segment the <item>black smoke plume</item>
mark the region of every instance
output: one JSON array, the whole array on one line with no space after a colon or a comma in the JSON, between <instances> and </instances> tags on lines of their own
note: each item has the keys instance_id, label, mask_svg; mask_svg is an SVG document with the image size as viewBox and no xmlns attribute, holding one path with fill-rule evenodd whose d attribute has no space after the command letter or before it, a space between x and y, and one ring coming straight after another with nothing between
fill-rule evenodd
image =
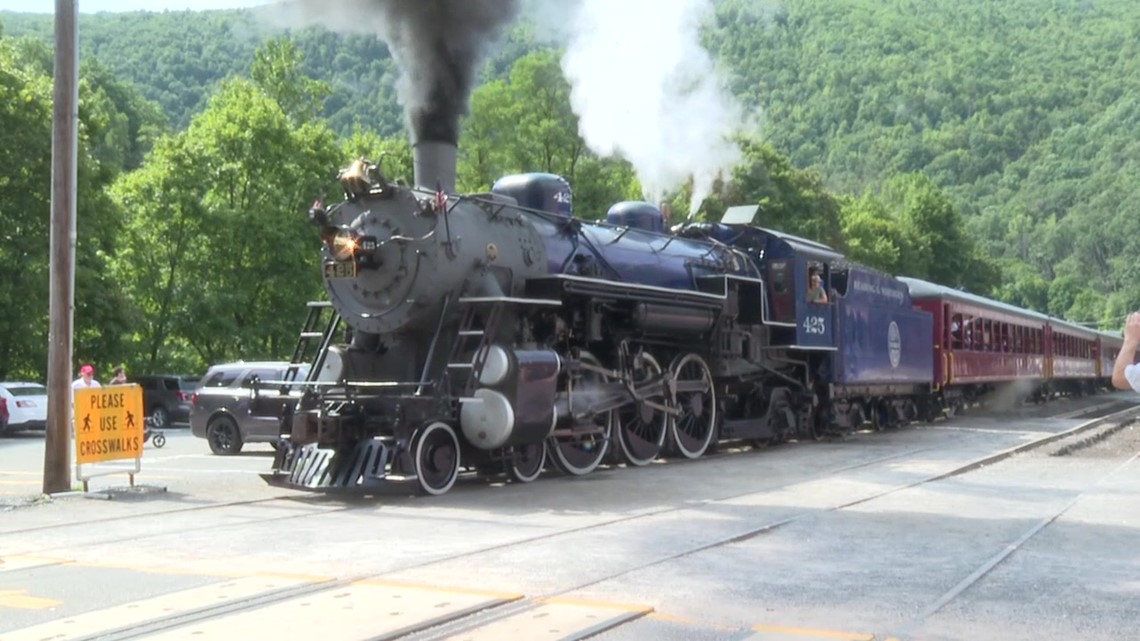
<instances>
[{"instance_id":1,"label":"black smoke plume","mask_svg":"<svg viewBox=\"0 0 1140 641\"><path fill-rule=\"evenodd\" d=\"M515 18L518 12L518 0L373 0L384 14L386 29L384 35L395 60L402 70L400 92L415 142L458 142L460 117L466 114L477 70L486 49Z\"/></svg>"},{"instance_id":2,"label":"black smoke plume","mask_svg":"<svg viewBox=\"0 0 1140 641\"><path fill-rule=\"evenodd\" d=\"M401 72L398 90L414 143L427 142L458 143L460 117L466 115L477 71L488 48L519 13L519 0L298 0L304 20L318 22L336 30L377 32L386 42Z\"/></svg>"}]
</instances>

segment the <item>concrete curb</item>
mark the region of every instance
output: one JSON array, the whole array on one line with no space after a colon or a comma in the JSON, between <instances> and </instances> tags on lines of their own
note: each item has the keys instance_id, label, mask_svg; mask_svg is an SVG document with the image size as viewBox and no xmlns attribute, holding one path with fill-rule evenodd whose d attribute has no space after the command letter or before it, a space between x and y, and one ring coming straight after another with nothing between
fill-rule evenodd
<instances>
[{"instance_id":1,"label":"concrete curb","mask_svg":"<svg viewBox=\"0 0 1140 641\"><path fill-rule=\"evenodd\" d=\"M994 454L983 457L928 480L927 482L932 482L973 471L986 466L999 462L1017 454L1044 446L1059 440L1082 433L1110 422L1121 419L1126 419L1131 415L1140 414L1140 406L1134 406L1108 415L1090 420L1067 430L1018 445ZM1093 411L1092 407L1084 410L1084 412Z\"/></svg>"}]
</instances>

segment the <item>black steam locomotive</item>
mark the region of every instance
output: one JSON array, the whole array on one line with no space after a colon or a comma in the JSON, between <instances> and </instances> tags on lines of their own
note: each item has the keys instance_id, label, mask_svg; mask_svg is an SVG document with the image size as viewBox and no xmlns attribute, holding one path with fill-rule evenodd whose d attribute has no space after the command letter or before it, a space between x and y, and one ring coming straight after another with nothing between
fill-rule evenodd
<instances>
[{"instance_id":1,"label":"black steam locomotive","mask_svg":"<svg viewBox=\"0 0 1140 641\"><path fill-rule=\"evenodd\" d=\"M270 403L276 390L286 398L279 447L268 483L306 489L369 489L393 479L415 479L426 494L447 493L463 469L532 482L549 463L568 475L585 475L607 460L644 466L663 454L696 459L724 439L771 443L851 430L869 421L879 426L932 418L944 409L946 396L933 384L932 314L913 308L907 286L895 278L851 264L827 246L754 226L755 207L731 208L720 223L685 223L667 232L661 211L645 203L623 203L610 211L604 224L574 217L570 186L557 175L528 174L503 178L487 194L455 195L456 146L428 141L415 146L415 188L397 186L370 163L358 162L340 175L346 199L329 209L314 205L309 218L321 229L323 274L329 302L315 304L301 339L318 343L311 358L299 344L294 363L311 363L306 379L259 388L258 398ZM812 288L811 273L826 284L822 297Z\"/></svg>"}]
</instances>

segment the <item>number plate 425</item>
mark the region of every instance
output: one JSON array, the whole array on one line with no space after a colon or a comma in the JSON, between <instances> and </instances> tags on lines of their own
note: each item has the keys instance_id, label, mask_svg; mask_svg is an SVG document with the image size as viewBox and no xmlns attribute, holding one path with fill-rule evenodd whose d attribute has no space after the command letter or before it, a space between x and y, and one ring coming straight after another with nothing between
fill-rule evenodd
<instances>
[{"instance_id":1,"label":"number plate 425","mask_svg":"<svg viewBox=\"0 0 1140 641\"><path fill-rule=\"evenodd\" d=\"M806 334L825 334L826 332L825 318L820 316L812 316L808 315L803 322L803 328Z\"/></svg>"},{"instance_id":2,"label":"number plate 425","mask_svg":"<svg viewBox=\"0 0 1140 641\"><path fill-rule=\"evenodd\" d=\"M354 278L357 274L357 265L353 259L348 261L329 261L324 263L324 277L327 279L335 279Z\"/></svg>"}]
</instances>

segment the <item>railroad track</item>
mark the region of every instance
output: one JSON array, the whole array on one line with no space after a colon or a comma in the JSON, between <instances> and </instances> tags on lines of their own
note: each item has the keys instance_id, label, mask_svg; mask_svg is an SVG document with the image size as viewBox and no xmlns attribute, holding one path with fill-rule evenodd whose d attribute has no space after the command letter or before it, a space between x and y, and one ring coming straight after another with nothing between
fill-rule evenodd
<instances>
[{"instance_id":1,"label":"railroad track","mask_svg":"<svg viewBox=\"0 0 1140 641\"><path fill-rule=\"evenodd\" d=\"M294 507L300 502L320 506L322 497L287 492L256 499L233 501L114 516L0 531L0 540L8 536L75 528L87 529L91 526L151 519L157 517L209 512L217 512L243 507L280 505L284 507ZM777 490L805 481L816 480L848 471L920 453L930 448L922 447L908 450L901 453L819 471L806 478L772 486L752 487L738 493L700 500L697 504L711 504ZM198 528L178 528L179 533L190 533L195 531L239 528L250 523L281 522L325 516L337 513L361 512L373 509L374 505L366 503L359 505L339 506L274 517L257 517L220 525L204 525ZM1109 401L1100 404L1057 415L1052 418L1093 420L1133 407L1133 403L1125 401ZM693 503L685 502L652 511L609 520L575 529L566 530L563 534L604 527L628 521L666 514L691 507ZM742 453L732 448L712 453L695 461L676 461L685 465L707 463L728 457L737 456ZM169 535L175 530L160 530L137 536L135 540L140 542ZM61 546L22 551L19 555L43 554L75 546ZM101 539L90 539L83 546L88 547L117 542L116 537ZM1063 432L1034 442L1034 447L1046 444L1067 435ZM916 427L893 430L889 434L923 429L923 424ZM957 472L961 473L975 468L971 467Z\"/></svg>"},{"instance_id":2,"label":"railroad track","mask_svg":"<svg viewBox=\"0 0 1140 641\"><path fill-rule=\"evenodd\" d=\"M280 502L285 505L296 505L300 500L318 504L323 498L319 495L299 494L293 490L261 498L219 502L208 504L96 518L62 524L51 524L8 530L0 530L0 537L46 531L65 528L116 523L162 516L219 511L237 507L264 505ZM1050 417L1060 419L1096 419L1137 405L1131 401L1108 401L1103 403ZM730 447L711 452L696 460L678 460L674 463L686 465L700 464L742 454L752 449L746 447ZM904 432L923 429L927 424L920 424L887 431L886 434ZM370 506L334 508L325 513L366 509ZM0 512L21 508L7 506L0 508ZM841 466L832 471L837 472L845 471L850 466ZM623 465L602 465L606 469L624 467ZM302 517L311 515L295 515L280 518L286 519ZM727 500L731 496L711 500ZM926 448L920 448L912 451L916 453ZM408 498L405 496L393 495L397 498ZM778 450L788 446L777 446ZM856 468L866 463L858 463ZM572 483L575 479L566 479ZM96 490L95 495L101 494Z\"/></svg>"},{"instance_id":3,"label":"railroad track","mask_svg":"<svg viewBox=\"0 0 1140 641\"><path fill-rule=\"evenodd\" d=\"M1002 547L904 625L890 632L887 638L905 638L969 589L977 584L1024 546L1097 490L1135 464L1140 457L1140 451L1127 457L1121 462L1111 467L1093 481L1087 484L1059 507L1035 522ZM1058 445L1048 456L1068 456L1103 442L1123 429L1135 424L1135 420L1122 420L1093 425L1091 429L1064 435L1060 438L1044 439L1033 450L1052 444Z\"/></svg>"},{"instance_id":4,"label":"railroad track","mask_svg":"<svg viewBox=\"0 0 1140 641\"><path fill-rule=\"evenodd\" d=\"M824 508L800 512L790 516L746 529L737 534L724 537L615 572L553 592L533 597L532 601L501 608L495 615L471 624L461 620L415 636L407 637L408 641L438 641L454 637L465 631L539 607L545 602L559 599L575 592L689 556L751 539L799 521L865 504L893 494L964 474L999 462L1013 456L1051 444L1068 440L1096 440L1082 438L1086 432L1099 429L1108 434L1132 423L1140 408L1121 409L1117 403L1079 411L1078 416L1091 416L1089 422L1067 431L1045 437L979 458L949 470L852 500L837 503ZM1006 546L951 590L942 596L905 627L882 637L900 639L981 579L1026 542L1070 509L1090 491L1132 464L1140 455L1136 454L1107 473L1058 510L1032 527L1011 544Z\"/></svg>"},{"instance_id":5,"label":"railroad track","mask_svg":"<svg viewBox=\"0 0 1140 641\"><path fill-rule=\"evenodd\" d=\"M975 470L1023 452L1070 439L1088 439L1086 433L1128 423L1140 408L1121 409L1120 403L1108 403L1078 411L1067 418L1087 418L1087 422L1063 433L1047 436L934 473L919 479L745 527L726 536L720 536L620 568L613 568L568 586L523 598L509 595L485 599L468 608L368 637L375 639L406 638L416 641L435 641L454 638L484 638L471 633L546 615L552 607L573 602L570 596L575 592L699 553L745 541L796 522L860 505L903 491ZM394 575L440 566L463 558L510 550L634 522L664 518L682 511L762 495L805 482L832 479L860 469L868 469L921 453L930 448L914 448L893 454L826 470L789 482L720 497L673 504L645 512L608 519L584 525L398 566L381 573L368 573L300 585L290 585L210 606L152 618L144 623L105 630L78 639L139 639L203 625L309 599L329 598L331 594L347 597L355 587L363 585L384 586ZM899 637L954 599L1076 503L1079 496L1055 514L1035 526L944 595L908 627L894 632ZM584 638L651 613L651 608L624 608L599 619L596 624L562 635L559 639ZM283 520L317 516L367 507L363 506L279 517ZM233 502L237 505L280 500L276 497L257 501ZM240 527L246 523L238 522L220 527ZM228 506L202 506L178 511ZM169 531L152 536L168 536Z\"/></svg>"}]
</instances>

